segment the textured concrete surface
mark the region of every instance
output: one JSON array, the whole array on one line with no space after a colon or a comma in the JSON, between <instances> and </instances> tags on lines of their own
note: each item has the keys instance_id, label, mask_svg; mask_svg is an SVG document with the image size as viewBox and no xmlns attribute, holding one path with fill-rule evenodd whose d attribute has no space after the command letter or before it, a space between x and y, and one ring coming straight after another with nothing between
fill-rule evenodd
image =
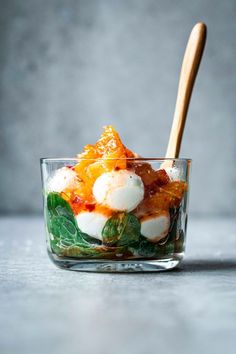
<instances>
[{"instance_id":1,"label":"textured concrete surface","mask_svg":"<svg viewBox=\"0 0 236 354\"><path fill-rule=\"evenodd\" d=\"M1 127L0 132L1 165L0 206L1 212L37 212L41 209L40 180L38 157L68 155L73 156L82 149L83 145L96 140L104 124L111 123L115 125L127 145L143 155L159 156L164 155L174 108L179 71L187 39L192 26L200 20L208 23L208 42L192 100L183 144L182 155L194 159L190 209L197 213L235 214L236 194L236 138L235 100L236 80L235 70L236 48L235 44L236 28L236 0L204 0L195 1L127 0L70 0L64 1L48 0L1 0L0 25L0 89L1 93L0 110Z\"/></svg>"},{"instance_id":2,"label":"textured concrete surface","mask_svg":"<svg viewBox=\"0 0 236 354\"><path fill-rule=\"evenodd\" d=\"M60 354L88 353L95 354L145 354L149 353L204 354L234 354L236 342L235 334L236 326L236 219L192 219L189 224L187 250L186 258L180 270L163 273L141 274L110 274L80 273L57 269L48 259L45 249L43 221L39 218L15 218L5 217L0 219L1 238L0 245L0 350L1 354L39 354L43 353Z\"/></svg>"}]
</instances>

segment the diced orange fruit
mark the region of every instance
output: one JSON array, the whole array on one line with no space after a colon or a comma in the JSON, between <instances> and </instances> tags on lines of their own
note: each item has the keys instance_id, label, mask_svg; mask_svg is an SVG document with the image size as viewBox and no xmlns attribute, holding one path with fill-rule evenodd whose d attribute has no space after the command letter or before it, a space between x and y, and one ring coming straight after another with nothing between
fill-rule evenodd
<instances>
[{"instance_id":1,"label":"diced orange fruit","mask_svg":"<svg viewBox=\"0 0 236 354\"><path fill-rule=\"evenodd\" d=\"M127 148L125 148L126 153L126 157L129 158L139 157L138 156L138 155L133 153L132 151Z\"/></svg>"},{"instance_id":2,"label":"diced orange fruit","mask_svg":"<svg viewBox=\"0 0 236 354\"><path fill-rule=\"evenodd\" d=\"M170 179L167 173L164 169L154 170L150 164L146 163L135 163L134 165L133 163L134 172L141 177L145 186L151 186L154 182L157 186L161 186L166 184L170 182Z\"/></svg>"},{"instance_id":3,"label":"diced orange fruit","mask_svg":"<svg viewBox=\"0 0 236 354\"><path fill-rule=\"evenodd\" d=\"M115 130L111 125L104 127L104 130L96 144L96 148L99 155L101 156L106 155L108 158L110 154L115 152L118 156L117 157L123 154L124 152L124 146L118 134Z\"/></svg>"},{"instance_id":4,"label":"diced orange fruit","mask_svg":"<svg viewBox=\"0 0 236 354\"><path fill-rule=\"evenodd\" d=\"M136 210L136 214L141 216L146 214L160 210L168 210L171 208L175 208L179 207L185 191L187 190L187 184L182 181L174 181L166 184L161 187L158 187L158 190L153 193L151 193L144 198L144 199L139 205Z\"/></svg>"},{"instance_id":5,"label":"diced orange fruit","mask_svg":"<svg viewBox=\"0 0 236 354\"><path fill-rule=\"evenodd\" d=\"M169 196L170 206L171 207L176 207L176 203L177 205L181 200L185 191L187 190L187 185L185 182L181 181L173 181L161 187L160 188L160 193L165 194Z\"/></svg>"},{"instance_id":6,"label":"diced orange fruit","mask_svg":"<svg viewBox=\"0 0 236 354\"><path fill-rule=\"evenodd\" d=\"M86 178L86 168L91 164L99 157L96 150L96 146L94 145L86 145L83 152L77 156L79 160L79 163L75 165L74 169L78 175L78 176L83 182Z\"/></svg>"},{"instance_id":7,"label":"diced orange fruit","mask_svg":"<svg viewBox=\"0 0 236 354\"><path fill-rule=\"evenodd\" d=\"M155 170L156 175L156 179L155 182L158 186L162 186L167 185L170 181L170 179L165 169L160 169L156 171Z\"/></svg>"},{"instance_id":8,"label":"diced orange fruit","mask_svg":"<svg viewBox=\"0 0 236 354\"><path fill-rule=\"evenodd\" d=\"M76 191L74 191L78 197L84 199L86 195L86 199L92 198L92 188L95 181L99 176L105 172L109 172L115 169L125 169L127 166L127 158L133 158L134 154L128 149L124 146L118 134L115 129L111 126L106 126L101 136L95 145L86 145L83 152L77 155L78 163L74 168L81 182L80 188Z\"/></svg>"},{"instance_id":9,"label":"diced orange fruit","mask_svg":"<svg viewBox=\"0 0 236 354\"><path fill-rule=\"evenodd\" d=\"M156 172L149 163L139 162L141 163L136 163L132 164L132 166L134 170L135 173L140 176L144 184L145 185L149 185L156 180Z\"/></svg>"},{"instance_id":10,"label":"diced orange fruit","mask_svg":"<svg viewBox=\"0 0 236 354\"><path fill-rule=\"evenodd\" d=\"M96 149L99 155L104 159L109 159L102 161L106 170L106 168L110 171L116 168L122 169L126 169L126 161L127 155L131 156L132 152L127 149L123 144L118 134L112 126L106 126L100 138L96 144Z\"/></svg>"},{"instance_id":11,"label":"diced orange fruit","mask_svg":"<svg viewBox=\"0 0 236 354\"><path fill-rule=\"evenodd\" d=\"M100 176L103 172L112 170L116 168L122 169L126 169L126 158L129 157L129 158L134 156L133 153L124 146L118 134L112 126L106 126L101 136L95 145L86 145L83 153L78 155L79 163L75 166L75 170L83 181L88 179L87 172L87 168L89 165L89 178L91 178L91 171L95 179ZM92 167L91 166L92 164L96 164Z\"/></svg>"},{"instance_id":12,"label":"diced orange fruit","mask_svg":"<svg viewBox=\"0 0 236 354\"><path fill-rule=\"evenodd\" d=\"M89 165L86 170L86 183L92 187L96 179L105 172L109 172L109 168L104 164L102 160L99 160Z\"/></svg>"}]
</instances>

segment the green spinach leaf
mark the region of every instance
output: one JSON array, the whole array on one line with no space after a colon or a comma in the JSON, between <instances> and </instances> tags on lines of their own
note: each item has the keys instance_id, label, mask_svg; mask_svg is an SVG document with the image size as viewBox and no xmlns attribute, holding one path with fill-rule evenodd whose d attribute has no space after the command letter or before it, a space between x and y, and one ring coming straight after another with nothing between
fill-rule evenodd
<instances>
[{"instance_id":1,"label":"green spinach leaf","mask_svg":"<svg viewBox=\"0 0 236 354\"><path fill-rule=\"evenodd\" d=\"M174 252L174 242L170 241L167 242L163 245L162 245L158 243L153 243L148 240L148 239L141 235L140 237L140 241L130 247L129 248L129 249L133 254L136 257L150 258L154 258L166 256Z\"/></svg>"},{"instance_id":2,"label":"green spinach leaf","mask_svg":"<svg viewBox=\"0 0 236 354\"><path fill-rule=\"evenodd\" d=\"M146 258L154 257L156 253L156 245L153 243L149 241L145 237L141 235L139 240L140 241L133 245L129 248L131 250L134 256L141 257L148 257Z\"/></svg>"},{"instance_id":3,"label":"green spinach leaf","mask_svg":"<svg viewBox=\"0 0 236 354\"><path fill-rule=\"evenodd\" d=\"M87 247L90 245L84 238L85 234L82 233L79 229L72 210L68 202L63 199L60 194L55 192L50 192L47 197L46 214L48 231L52 236L54 249L56 249L56 243L58 247L69 247L73 245L81 245Z\"/></svg>"},{"instance_id":4,"label":"green spinach leaf","mask_svg":"<svg viewBox=\"0 0 236 354\"><path fill-rule=\"evenodd\" d=\"M60 245L65 246L70 246L80 241L78 230L72 221L63 216L53 216L51 220L51 231L54 237L59 241Z\"/></svg>"},{"instance_id":5,"label":"green spinach leaf","mask_svg":"<svg viewBox=\"0 0 236 354\"><path fill-rule=\"evenodd\" d=\"M54 216L63 216L67 218L73 222L74 224L76 223L75 220L73 212L68 202L61 197L59 193L55 192L52 192L48 194L47 199L47 209L51 217Z\"/></svg>"},{"instance_id":6,"label":"green spinach leaf","mask_svg":"<svg viewBox=\"0 0 236 354\"><path fill-rule=\"evenodd\" d=\"M126 246L134 243L138 241L140 236L140 231L141 227L140 222L133 214L127 213L118 213L110 218L106 223L103 229L102 233L103 243L109 246Z\"/></svg>"}]
</instances>

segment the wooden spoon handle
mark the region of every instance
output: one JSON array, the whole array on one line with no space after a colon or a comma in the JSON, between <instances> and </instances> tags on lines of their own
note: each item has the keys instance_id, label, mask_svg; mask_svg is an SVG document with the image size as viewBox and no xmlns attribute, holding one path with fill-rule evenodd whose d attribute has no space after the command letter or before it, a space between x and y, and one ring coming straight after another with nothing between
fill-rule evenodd
<instances>
[{"instance_id":1,"label":"wooden spoon handle","mask_svg":"<svg viewBox=\"0 0 236 354\"><path fill-rule=\"evenodd\" d=\"M192 30L187 45L184 56L180 75L178 91L173 121L169 140L166 154L166 158L178 158L180 150L183 133L188 109L192 91L202 56L205 44L206 38L207 29L205 24L201 23L197 23Z\"/></svg>"}]
</instances>

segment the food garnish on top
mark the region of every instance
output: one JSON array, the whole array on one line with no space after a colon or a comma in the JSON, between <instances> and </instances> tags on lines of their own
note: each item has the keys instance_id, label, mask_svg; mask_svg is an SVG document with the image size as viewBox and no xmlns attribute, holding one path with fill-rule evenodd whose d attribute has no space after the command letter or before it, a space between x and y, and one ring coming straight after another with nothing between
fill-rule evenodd
<instances>
[{"instance_id":1,"label":"food garnish on top","mask_svg":"<svg viewBox=\"0 0 236 354\"><path fill-rule=\"evenodd\" d=\"M118 134L113 127L110 125L104 127L104 131L95 145L86 145L83 152L77 155L78 163L72 168L69 169L72 176L67 186L62 191L62 196L70 202L73 210L78 213L80 209L93 209L91 205L96 203L93 193L93 187L97 179L105 173L122 170L131 171L141 178L145 189L145 197L139 208L143 206L146 210L146 206L149 202L158 209L168 209L171 207L177 207L182 198L183 194L187 187L186 183L181 181L172 181L164 169L154 170L149 163L136 160L132 161L136 155L124 146ZM73 179L77 174L77 180ZM113 182L117 182L118 178ZM115 179L115 172L113 176Z\"/></svg>"},{"instance_id":2,"label":"food garnish on top","mask_svg":"<svg viewBox=\"0 0 236 354\"><path fill-rule=\"evenodd\" d=\"M134 153L124 146L116 130L110 125L103 127L105 128L98 141L93 145L86 145L83 152L77 155L77 165L60 168L48 182L48 190L60 193L61 197L67 201L76 217L77 223L81 230L102 241L102 232L107 221L112 216L131 212L139 219L141 226L141 233L152 242L156 242L167 235L170 224L170 210L180 206L184 193L187 189L187 182L175 179L179 177L174 168L170 171L163 169L154 170L150 163L145 162Z\"/></svg>"}]
</instances>

